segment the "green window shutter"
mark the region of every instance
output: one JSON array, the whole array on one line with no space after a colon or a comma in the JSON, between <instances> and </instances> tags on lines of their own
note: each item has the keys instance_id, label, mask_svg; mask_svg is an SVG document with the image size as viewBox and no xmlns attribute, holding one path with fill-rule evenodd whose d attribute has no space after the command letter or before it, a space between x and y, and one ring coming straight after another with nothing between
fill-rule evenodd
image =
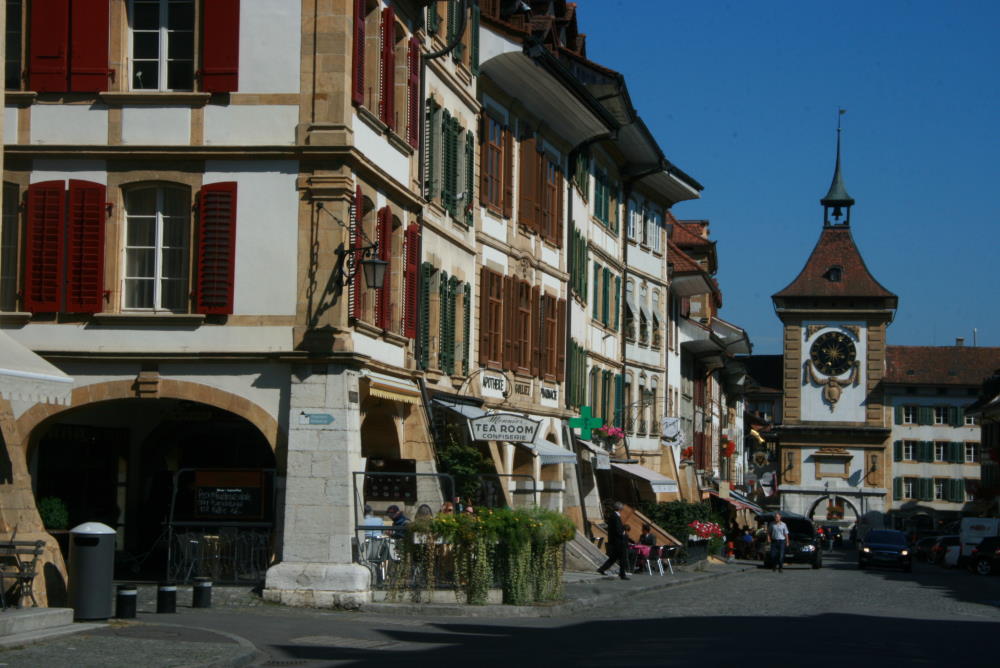
<instances>
[{"instance_id":1,"label":"green window shutter","mask_svg":"<svg viewBox=\"0 0 1000 668\"><path fill-rule=\"evenodd\" d=\"M473 75L479 75L479 39L480 17L480 9L478 3L472 5L470 44L471 45L470 62L470 68Z\"/></svg>"},{"instance_id":2,"label":"green window shutter","mask_svg":"<svg viewBox=\"0 0 1000 668\"><path fill-rule=\"evenodd\" d=\"M952 415L951 416L951 425L954 427L959 427L964 426L964 408L960 406L956 406L951 408Z\"/></svg>"},{"instance_id":3,"label":"green window shutter","mask_svg":"<svg viewBox=\"0 0 1000 668\"><path fill-rule=\"evenodd\" d=\"M601 317L601 321L605 326L609 326L609 320L610 306L609 299L611 271L607 268L603 268L602 275L602 294Z\"/></svg>"},{"instance_id":4,"label":"green window shutter","mask_svg":"<svg viewBox=\"0 0 1000 668\"><path fill-rule=\"evenodd\" d=\"M953 463L964 463L964 443L960 442L950 442L951 456L950 461Z\"/></svg>"},{"instance_id":5,"label":"green window shutter","mask_svg":"<svg viewBox=\"0 0 1000 668\"><path fill-rule=\"evenodd\" d=\"M614 301L615 305L614 318L613 316L614 325L613 327L615 331L618 331L620 323L619 324L621 307L620 301L621 295L621 276L615 276L615 296Z\"/></svg>"},{"instance_id":6,"label":"green window shutter","mask_svg":"<svg viewBox=\"0 0 1000 668\"><path fill-rule=\"evenodd\" d=\"M933 442L927 441L921 442L923 450L923 457L921 461L928 463L932 463L934 460L934 447Z\"/></svg>"},{"instance_id":7,"label":"green window shutter","mask_svg":"<svg viewBox=\"0 0 1000 668\"><path fill-rule=\"evenodd\" d=\"M420 288L421 294L420 303L418 339L419 343L418 357L417 361L419 368L426 370L429 366L430 318L430 286L434 268L432 264L426 262L421 265Z\"/></svg>"},{"instance_id":8,"label":"green window shutter","mask_svg":"<svg viewBox=\"0 0 1000 668\"><path fill-rule=\"evenodd\" d=\"M447 372L448 347L446 343L447 335L447 327L448 281L448 274L441 270L438 282L438 299L439 303L438 312L438 334L437 357L437 368Z\"/></svg>"},{"instance_id":9,"label":"green window shutter","mask_svg":"<svg viewBox=\"0 0 1000 668\"><path fill-rule=\"evenodd\" d=\"M901 404L894 407L895 419L895 424L903 424L903 416L904 408Z\"/></svg>"},{"instance_id":10,"label":"green window shutter","mask_svg":"<svg viewBox=\"0 0 1000 668\"><path fill-rule=\"evenodd\" d=\"M893 447L894 461L898 462L902 461L902 441L898 440L894 442Z\"/></svg>"},{"instance_id":11,"label":"green window shutter","mask_svg":"<svg viewBox=\"0 0 1000 668\"><path fill-rule=\"evenodd\" d=\"M446 41L449 43L455 38L458 24L458 4L457 0L449 0L447 8L447 26Z\"/></svg>"},{"instance_id":12,"label":"green window shutter","mask_svg":"<svg viewBox=\"0 0 1000 668\"><path fill-rule=\"evenodd\" d=\"M427 9L427 29L429 34L434 35L438 32L440 25L440 17L437 10L437 2L431 2Z\"/></svg>"},{"instance_id":13,"label":"green window shutter","mask_svg":"<svg viewBox=\"0 0 1000 668\"><path fill-rule=\"evenodd\" d=\"M623 421L623 413L621 404L623 393L623 376L620 374L615 374L615 384L613 412L614 416L614 426L622 429Z\"/></svg>"},{"instance_id":14,"label":"green window shutter","mask_svg":"<svg viewBox=\"0 0 1000 668\"><path fill-rule=\"evenodd\" d=\"M600 300L597 297L597 290L601 284L601 266L595 262L594 265L594 320L597 320L600 314L598 308Z\"/></svg>"},{"instance_id":15,"label":"green window shutter","mask_svg":"<svg viewBox=\"0 0 1000 668\"><path fill-rule=\"evenodd\" d=\"M903 482L902 478L896 477L893 481L893 493L894 499L898 501L902 497L903 491Z\"/></svg>"},{"instance_id":16,"label":"green window shutter","mask_svg":"<svg viewBox=\"0 0 1000 668\"><path fill-rule=\"evenodd\" d=\"M920 406L918 409L918 424L923 425L929 425L933 424L933 411L932 407Z\"/></svg>"},{"instance_id":17,"label":"green window shutter","mask_svg":"<svg viewBox=\"0 0 1000 668\"><path fill-rule=\"evenodd\" d=\"M472 284L468 282L464 283L463 300L463 314L464 318L463 327L463 352L462 371L463 375L468 376L470 369L470 355L471 325L471 302Z\"/></svg>"},{"instance_id":18,"label":"green window shutter","mask_svg":"<svg viewBox=\"0 0 1000 668\"><path fill-rule=\"evenodd\" d=\"M475 200L473 196L474 192L474 172L475 154L473 133L469 130L466 134L465 159L466 174L465 197L462 202L464 213L465 224L470 228L473 224L473 212L474 208L472 204Z\"/></svg>"},{"instance_id":19,"label":"green window shutter","mask_svg":"<svg viewBox=\"0 0 1000 668\"><path fill-rule=\"evenodd\" d=\"M452 188L453 183L450 177L452 168L451 163L452 158L451 147L451 132L452 128L450 112L445 109L441 114L440 130L441 142L441 181L440 188L442 205L445 211L452 212L454 195Z\"/></svg>"}]
</instances>

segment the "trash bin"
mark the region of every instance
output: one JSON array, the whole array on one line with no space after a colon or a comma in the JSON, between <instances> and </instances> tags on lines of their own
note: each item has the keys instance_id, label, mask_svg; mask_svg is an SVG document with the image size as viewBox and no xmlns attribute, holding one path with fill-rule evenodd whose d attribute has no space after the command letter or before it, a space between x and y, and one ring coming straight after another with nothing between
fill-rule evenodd
<instances>
[{"instance_id":1,"label":"trash bin","mask_svg":"<svg viewBox=\"0 0 1000 668\"><path fill-rule=\"evenodd\" d=\"M68 592L70 605L74 610L74 620L103 620L112 617L113 577L116 537L116 531L109 526L95 522L87 522L70 530L70 555L68 573L69 585Z\"/></svg>"}]
</instances>

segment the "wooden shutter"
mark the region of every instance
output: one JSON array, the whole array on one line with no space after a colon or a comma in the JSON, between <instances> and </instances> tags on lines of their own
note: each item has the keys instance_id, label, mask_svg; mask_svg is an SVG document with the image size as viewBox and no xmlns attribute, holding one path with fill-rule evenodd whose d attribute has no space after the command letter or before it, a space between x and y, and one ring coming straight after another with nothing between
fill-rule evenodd
<instances>
[{"instance_id":1,"label":"wooden shutter","mask_svg":"<svg viewBox=\"0 0 1000 668\"><path fill-rule=\"evenodd\" d=\"M510 370L516 369L517 362L515 358L515 327L517 316L516 282L511 276L503 276L503 283L503 359L503 368Z\"/></svg>"},{"instance_id":2,"label":"wooden shutter","mask_svg":"<svg viewBox=\"0 0 1000 668\"><path fill-rule=\"evenodd\" d=\"M479 199L481 206L488 206L490 203L488 197L488 187L490 171L489 161L490 157L488 137L490 133L490 122L485 113L481 113L479 117L478 128L480 172Z\"/></svg>"},{"instance_id":3,"label":"wooden shutter","mask_svg":"<svg viewBox=\"0 0 1000 668\"><path fill-rule=\"evenodd\" d=\"M512 217L513 201L513 164L514 160L513 151L513 136L510 128L506 126L503 128L502 141L502 184L503 216L508 219Z\"/></svg>"},{"instance_id":4,"label":"wooden shutter","mask_svg":"<svg viewBox=\"0 0 1000 668\"><path fill-rule=\"evenodd\" d=\"M471 300L472 284L466 281L463 286L463 321L462 325L463 336L462 374L468 376L470 369L471 309Z\"/></svg>"},{"instance_id":5,"label":"wooden shutter","mask_svg":"<svg viewBox=\"0 0 1000 668\"><path fill-rule=\"evenodd\" d=\"M465 179L465 196L462 201L463 217L465 224L470 228L473 224L474 220L473 213L474 209L473 204L474 200L475 178L475 153L473 133L470 129L466 134L465 159L466 178Z\"/></svg>"},{"instance_id":6,"label":"wooden shutter","mask_svg":"<svg viewBox=\"0 0 1000 668\"><path fill-rule=\"evenodd\" d=\"M624 380L622 374L614 374L614 402L611 408L611 414L613 418L614 427L623 428L623 412L621 409L621 405L623 393L623 386Z\"/></svg>"},{"instance_id":7,"label":"wooden shutter","mask_svg":"<svg viewBox=\"0 0 1000 668\"><path fill-rule=\"evenodd\" d=\"M567 304L566 300L559 299L556 303L556 326L557 330L555 335L557 359L556 360L556 380L562 382L566 374L566 350L567 346L566 331L566 324Z\"/></svg>"},{"instance_id":8,"label":"wooden shutter","mask_svg":"<svg viewBox=\"0 0 1000 668\"><path fill-rule=\"evenodd\" d=\"M411 339L416 337L419 310L418 306L419 296L419 272L421 229L417 223L411 223L407 228L405 236L404 302L403 325L403 335Z\"/></svg>"},{"instance_id":9,"label":"wooden shutter","mask_svg":"<svg viewBox=\"0 0 1000 668\"><path fill-rule=\"evenodd\" d=\"M544 374L546 366L545 362L547 350L545 343L545 324L543 311L545 306L544 299L538 286L533 286L530 293L531 305L530 367L532 376L540 377Z\"/></svg>"},{"instance_id":10,"label":"wooden shutter","mask_svg":"<svg viewBox=\"0 0 1000 668\"><path fill-rule=\"evenodd\" d=\"M470 67L471 73L475 76L479 74L479 38L480 16L480 8L477 3L473 3L471 8L470 35Z\"/></svg>"},{"instance_id":11,"label":"wooden shutter","mask_svg":"<svg viewBox=\"0 0 1000 668\"><path fill-rule=\"evenodd\" d=\"M60 180L30 184L27 193L27 221L25 239L25 257L23 307L31 313L58 312L63 281L64 252L63 235L65 215L66 195L64 182Z\"/></svg>"},{"instance_id":12,"label":"wooden shutter","mask_svg":"<svg viewBox=\"0 0 1000 668\"><path fill-rule=\"evenodd\" d=\"M70 29L69 90L73 92L100 92L108 89L109 64L108 60L109 40L109 2L105 0L73 0Z\"/></svg>"},{"instance_id":13,"label":"wooden shutter","mask_svg":"<svg viewBox=\"0 0 1000 668\"><path fill-rule=\"evenodd\" d=\"M491 271L484 266L480 270L480 279L479 284L480 294L479 317L479 344L478 359L480 367L486 367L489 361L490 337L491 326L496 324L491 322L490 313L490 291Z\"/></svg>"},{"instance_id":14,"label":"wooden shutter","mask_svg":"<svg viewBox=\"0 0 1000 668\"><path fill-rule=\"evenodd\" d=\"M379 116L382 121L392 129L395 129L394 106L395 48L395 11L391 5L382 9L381 22L381 43L380 98Z\"/></svg>"},{"instance_id":15,"label":"wooden shutter","mask_svg":"<svg viewBox=\"0 0 1000 668\"><path fill-rule=\"evenodd\" d=\"M69 204L66 270L67 274L66 313L98 313L103 309L104 281L104 269L103 262L107 205L104 185L85 181L69 180Z\"/></svg>"},{"instance_id":16,"label":"wooden shutter","mask_svg":"<svg viewBox=\"0 0 1000 668\"><path fill-rule=\"evenodd\" d=\"M602 271L602 292L601 315L601 320L604 325L608 326L610 322L610 296L611 274L609 269L605 267Z\"/></svg>"},{"instance_id":17,"label":"wooden shutter","mask_svg":"<svg viewBox=\"0 0 1000 668\"><path fill-rule=\"evenodd\" d=\"M392 213L390 207L386 206L378 211L377 222L378 227L377 242L379 246L378 258L388 263L385 273L385 280L382 287L378 289L376 306L375 323L377 327L384 329L390 329L392 324L391 302L392 290L392 269L391 265L392 253Z\"/></svg>"},{"instance_id":18,"label":"wooden shutter","mask_svg":"<svg viewBox=\"0 0 1000 668\"><path fill-rule=\"evenodd\" d=\"M527 137L520 141L520 172L519 189L520 193L518 217L519 223L531 230L537 230L537 207L536 200L537 196L536 192L538 183L537 170L538 155L535 149L536 141L534 134L530 132Z\"/></svg>"},{"instance_id":19,"label":"wooden shutter","mask_svg":"<svg viewBox=\"0 0 1000 668\"><path fill-rule=\"evenodd\" d=\"M893 495L895 500L901 499L903 494L903 482L902 478L896 477L893 481Z\"/></svg>"},{"instance_id":20,"label":"wooden shutter","mask_svg":"<svg viewBox=\"0 0 1000 668\"><path fill-rule=\"evenodd\" d=\"M593 284L594 290L592 302L592 316L595 320L599 319L600 311L600 300L598 294L600 287L601 267L596 261L593 266L594 276Z\"/></svg>"},{"instance_id":21,"label":"wooden shutter","mask_svg":"<svg viewBox=\"0 0 1000 668\"><path fill-rule=\"evenodd\" d=\"M352 102L356 105L363 105L364 101L365 75L365 11L366 0L354 0L353 50L352 55Z\"/></svg>"},{"instance_id":22,"label":"wooden shutter","mask_svg":"<svg viewBox=\"0 0 1000 668\"><path fill-rule=\"evenodd\" d=\"M904 408L901 404L894 407L894 420L895 424L903 424L903 414Z\"/></svg>"},{"instance_id":23,"label":"wooden shutter","mask_svg":"<svg viewBox=\"0 0 1000 668\"><path fill-rule=\"evenodd\" d=\"M418 366L422 369L429 368L430 336L430 301L431 280L434 270L432 263L425 262L421 265L420 276L420 293L419 316L420 322L418 330Z\"/></svg>"},{"instance_id":24,"label":"wooden shutter","mask_svg":"<svg viewBox=\"0 0 1000 668\"><path fill-rule=\"evenodd\" d=\"M38 92L66 92L68 88L69 50L69 0L34 0L30 6L28 55L28 84L31 89Z\"/></svg>"},{"instance_id":25,"label":"wooden shutter","mask_svg":"<svg viewBox=\"0 0 1000 668\"><path fill-rule=\"evenodd\" d=\"M551 214L554 216L553 223L553 238L550 240L559 248L563 248L564 223L563 218L564 212L563 205L564 183L563 175L561 169L557 168L556 173L555 198L555 211Z\"/></svg>"},{"instance_id":26,"label":"wooden shutter","mask_svg":"<svg viewBox=\"0 0 1000 668\"><path fill-rule=\"evenodd\" d=\"M210 314L229 314L233 313L236 226L237 182L222 182L203 186L199 198L199 218L197 283L195 311L199 313Z\"/></svg>"},{"instance_id":27,"label":"wooden shutter","mask_svg":"<svg viewBox=\"0 0 1000 668\"><path fill-rule=\"evenodd\" d=\"M902 461L902 441L896 440L893 445L893 452L894 462L898 462Z\"/></svg>"},{"instance_id":28,"label":"wooden shutter","mask_svg":"<svg viewBox=\"0 0 1000 668\"><path fill-rule=\"evenodd\" d=\"M453 216L454 212L453 149L451 114L446 108L441 114L441 187L440 191L442 207Z\"/></svg>"},{"instance_id":29,"label":"wooden shutter","mask_svg":"<svg viewBox=\"0 0 1000 668\"><path fill-rule=\"evenodd\" d=\"M354 273L351 288L352 301L351 306L351 317L357 320L361 320L363 313L365 292L363 286L363 273L360 268L360 264L362 257L362 249L364 245L363 219L364 213L363 205L364 201L361 186L356 186L353 211L350 231L352 236L351 243L353 251L351 265L351 269Z\"/></svg>"},{"instance_id":30,"label":"wooden shutter","mask_svg":"<svg viewBox=\"0 0 1000 668\"><path fill-rule=\"evenodd\" d=\"M613 318L613 330L618 331L620 326L621 300L621 277L616 275L615 278L614 313Z\"/></svg>"},{"instance_id":31,"label":"wooden shutter","mask_svg":"<svg viewBox=\"0 0 1000 668\"><path fill-rule=\"evenodd\" d=\"M408 74L407 91L407 135L408 143L415 149L419 148L420 128L419 118L420 104L420 50L421 44L420 39L415 36L408 41L408 55L407 70Z\"/></svg>"},{"instance_id":32,"label":"wooden shutter","mask_svg":"<svg viewBox=\"0 0 1000 668\"><path fill-rule=\"evenodd\" d=\"M238 90L240 0L212 0L203 4L201 91L208 92L233 92Z\"/></svg>"}]
</instances>

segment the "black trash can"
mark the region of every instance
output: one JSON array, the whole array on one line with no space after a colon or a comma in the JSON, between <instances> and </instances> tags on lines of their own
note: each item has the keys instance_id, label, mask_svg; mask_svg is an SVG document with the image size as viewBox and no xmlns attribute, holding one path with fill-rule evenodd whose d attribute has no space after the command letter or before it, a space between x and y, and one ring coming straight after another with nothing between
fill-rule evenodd
<instances>
[{"instance_id":1,"label":"black trash can","mask_svg":"<svg viewBox=\"0 0 1000 668\"><path fill-rule=\"evenodd\" d=\"M68 571L69 585L68 589L69 603L74 610L74 620L104 620L112 617L113 579L116 533L111 527L97 522L87 522L70 530L70 555Z\"/></svg>"}]
</instances>

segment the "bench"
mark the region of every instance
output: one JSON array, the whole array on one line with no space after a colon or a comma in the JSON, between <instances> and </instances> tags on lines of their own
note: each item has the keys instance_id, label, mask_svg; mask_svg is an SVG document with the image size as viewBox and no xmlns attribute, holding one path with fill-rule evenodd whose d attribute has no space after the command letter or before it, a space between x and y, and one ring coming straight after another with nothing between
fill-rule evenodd
<instances>
[{"instance_id":1,"label":"bench","mask_svg":"<svg viewBox=\"0 0 1000 668\"><path fill-rule=\"evenodd\" d=\"M13 540L0 542L0 608L6 609L7 603L8 589L16 598L16 606L20 608L25 597L29 597L34 607L38 605L33 592L33 584L38 571L40 559L45 549L45 542L41 540L33 541L21 541Z\"/></svg>"}]
</instances>

